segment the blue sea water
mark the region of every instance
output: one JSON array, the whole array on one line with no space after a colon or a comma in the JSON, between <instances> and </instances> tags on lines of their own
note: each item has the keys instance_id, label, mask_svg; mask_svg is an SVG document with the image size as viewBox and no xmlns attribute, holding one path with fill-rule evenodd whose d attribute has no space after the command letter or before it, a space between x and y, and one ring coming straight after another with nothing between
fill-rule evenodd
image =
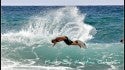
<instances>
[{"instance_id":1,"label":"blue sea water","mask_svg":"<svg viewBox=\"0 0 125 70\"><path fill-rule=\"evenodd\" d=\"M1 9L1 58L2 70L36 70L89 70L123 70L124 68L124 47L122 43L120 43L120 41L123 37L124 27L123 21L124 23L124 15L123 17L124 11L123 6L66 6L68 7L62 6L2 6ZM58 43L55 47L50 47L52 46L51 39L52 39L58 36L63 36L61 35L65 35L67 36L72 40L74 40L78 39L86 43L87 47L87 49L82 48L81 50L78 46L68 46L63 42Z\"/></svg>"}]
</instances>

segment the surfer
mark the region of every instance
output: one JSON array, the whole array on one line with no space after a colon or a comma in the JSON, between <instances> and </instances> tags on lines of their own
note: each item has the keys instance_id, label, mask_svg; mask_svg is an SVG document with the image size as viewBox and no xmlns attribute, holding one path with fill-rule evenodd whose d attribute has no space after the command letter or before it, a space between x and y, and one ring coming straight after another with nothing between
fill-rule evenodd
<instances>
[{"instance_id":1,"label":"surfer","mask_svg":"<svg viewBox=\"0 0 125 70\"><path fill-rule=\"evenodd\" d=\"M122 43L124 43L124 38L119 41Z\"/></svg>"},{"instance_id":2,"label":"surfer","mask_svg":"<svg viewBox=\"0 0 125 70\"><path fill-rule=\"evenodd\" d=\"M58 42L63 41L68 45L78 45L81 49L81 47L86 48L86 47L85 43L82 42L78 40L73 41L71 40L66 36L59 36L61 37L56 37L56 38L51 40L52 44L53 42L53 46ZM81 45L82 44L84 45Z\"/></svg>"}]
</instances>

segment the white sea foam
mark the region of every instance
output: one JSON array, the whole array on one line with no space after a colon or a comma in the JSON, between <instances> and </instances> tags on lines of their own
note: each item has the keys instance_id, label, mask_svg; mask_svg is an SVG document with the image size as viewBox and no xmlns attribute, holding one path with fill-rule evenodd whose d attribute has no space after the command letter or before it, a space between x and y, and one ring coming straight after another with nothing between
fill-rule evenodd
<instances>
[{"instance_id":1,"label":"white sea foam","mask_svg":"<svg viewBox=\"0 0 125 70\"><path fill-rule=\"evenodd\" d=\"M21 65L23 66L19 65L21 66L9 67L3 67L0 69L5 70L76 70L74 69L73 69L69 67L57 66L59 67L49 66L25 66Z\"/></svg>"},{"instance_id":2,"label":"white sea foam","mask_svg":"<svg viewBox=\"0 0 125 70\"><path fill-rule=\"evenodd\" d=\"M28 24L22 28L19 32L11 32L3 34L2 35L1 37L3 42L3 40L6 41L4 40L11 42L21 42L29 45L29 43L36 43L40 41L42 38L42 40L45 39L46 41L50 41L53 38L57 36L60 36L65 35L74 40L77 39L81 40L82 41L86 41L92 39L94 34L96 33L96 29L90 25L84 23L84 21L85 15L80 13L80 12L77 7L65 7L55 10L50 10L50 11L46 13L42 13L42 14L40 13L36 15L31 17L28 21Z\"/></svg>"}]
</instances>

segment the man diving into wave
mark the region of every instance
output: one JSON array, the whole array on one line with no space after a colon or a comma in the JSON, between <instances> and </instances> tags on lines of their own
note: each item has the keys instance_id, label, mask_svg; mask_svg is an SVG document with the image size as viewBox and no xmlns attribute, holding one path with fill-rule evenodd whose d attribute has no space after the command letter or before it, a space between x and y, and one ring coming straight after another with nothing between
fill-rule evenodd
<instances>
[{"instance_id":1,"label":"man diving into wave","mask_svg":"<svg viewBox=\"0 0 125 70\"><path fill-rule=\"evenodd\" d=\"M51 40L51 41L53 44L53 46L58 42L64 41L67 45L78 45L81 49L81 47L86 48L85 42L84 44L82 41L78 40L73 41L71 40L66 36L59 36L61 37L56 37L56 38Z\"/></svg>"}]
</instances>

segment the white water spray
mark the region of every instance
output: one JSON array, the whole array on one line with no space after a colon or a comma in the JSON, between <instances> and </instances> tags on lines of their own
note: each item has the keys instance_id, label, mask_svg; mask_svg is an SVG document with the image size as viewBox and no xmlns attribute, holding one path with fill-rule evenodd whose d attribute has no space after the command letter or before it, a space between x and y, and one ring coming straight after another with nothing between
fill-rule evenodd
<instances>
[{"instance_id":1,"label":"white water spray","mask_svg":"<svg viewBox=\"0 0 125 70\"><path fill-rule=\"evenodd\" d=\"M13 33L9 32L11 33L2 34L2 40L6 40L11 42L15 41L17 42L21 42L27 44L32 43L36 43L37 40L37 43L42 40L42 43L44 39L45 40L49 41L53 38L59 36L64 36L64 35L69 37L70 39L75 40L77 39L83 41L83 42L88 40L92 39L94 34L96 33L96 29L93 27L89 25L84 23L84 21L85 15L81 14L78 9L77 7L63 7L65 8L61 8L56 10L52 10L48 12L43 14L43 12L41 15L41 13L35 16L32 16L29 20L29 21L28 25L23 28L22 29L22 30L16 33Z\"/></svg>"}]
</instances>

